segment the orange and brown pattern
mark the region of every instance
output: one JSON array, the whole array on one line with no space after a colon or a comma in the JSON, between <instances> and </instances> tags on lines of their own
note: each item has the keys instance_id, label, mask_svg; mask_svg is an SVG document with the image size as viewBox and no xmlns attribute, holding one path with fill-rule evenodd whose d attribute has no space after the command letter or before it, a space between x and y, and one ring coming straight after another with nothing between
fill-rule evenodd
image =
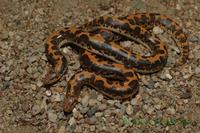
<instances>
[{"instance_id":1,"label":"orange and brown pattern","mask_svg":"<svg viewBox=\"0 0 200 133\"><path fill-rule=\"evenodd\" d=\"M184 63L188 60L189 52L189 46L187 40L187 36L176 22L167 16L154 13L136 13L121 17L116 17L102 16L80 27L68 27L52 33L49 37L47 42L45 45L46 55L50 63L53 67L56 77L47 79L43 84L47 85L51 84L59 80L67 71L67 61L59 48L67 45L74 47L74 49L79 51L81 64L83 71L79 72L70 79L64 102L64 111L68 113L72 111L78 99L81 89L83 85L89 85L102 93L109 98L118 99L128 99L135 95L139 91L139 86L137 73L146 74L160 71L166 64L168 55L166 45L155 35L151 32L154 26L159 26L169 31L173 37L178 40L177 44L181 50L182 56L182 63ZM131 52L119 45L119 40L135 40L136 37L150 47L152 55L146 56L136 53ZM61 46L60 46L64 40L66 42Z\"/></svg>"}]
</instances>

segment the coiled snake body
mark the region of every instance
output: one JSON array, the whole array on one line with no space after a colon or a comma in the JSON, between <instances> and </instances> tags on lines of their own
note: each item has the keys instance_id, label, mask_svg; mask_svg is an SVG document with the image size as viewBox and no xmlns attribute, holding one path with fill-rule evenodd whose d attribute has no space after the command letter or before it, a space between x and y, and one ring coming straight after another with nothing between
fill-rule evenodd
<instances>
[{"instance_id":1,"label":"coiled snake body","mask_svg":"<svg viewBox=\"0 0 200 133\"><path fill-rule=\"evenodd\" d=\"M64 101L64 112L71 112L76 104L82 87L85 85L89 85L102 93L109 98L118 99L125 99L130 98L138 92L139 86L137 73L146 74L153 73L161 70L166 64L168 55L166 45L156 36L151 31L154 26L159 26L170 32L172 36L178 40L177 44L181 51L181 62L184 63L188 60L189 48L187 40L187 36L179 25L175 21L164 15L153 13L135 13L127 16L119 17L102 16L80 27L67 27L52 33L49 37L45 46L47 59L53 67L54 72L56 73L56 77L52 78L47 78L44 82L45 85L49 85L59 80L67 71L67 61L66 59L60 50L60 45L65 39L66 43L62 46L71 46L79 52L81 66L83 70L78 72L69 80L66 95ZM138 39L147 44L152 52L148 57L140 54L131 52L119 45L119 41L125 39L134 40Z\"/></svg>"}]
</instances>

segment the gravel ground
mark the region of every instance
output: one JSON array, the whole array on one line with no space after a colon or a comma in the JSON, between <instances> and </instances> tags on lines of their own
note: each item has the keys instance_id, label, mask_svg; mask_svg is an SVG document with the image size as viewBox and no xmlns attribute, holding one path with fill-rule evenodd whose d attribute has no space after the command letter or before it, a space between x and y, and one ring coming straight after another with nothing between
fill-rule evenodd
<instances>
[{"instance_id":1,"label":"gravel ground","mask_svg":"<svg viewBox=\"0 0 200 133\"><path fill-rule=\"evenodd\" d=\"M105 132L109 133L114 132L127 133L132 132L136 133L157 132L176 132L187 133L192 132L196 133L200 131L200 66L200 47L199 43L200 29L200 0L194 0L164 0L72 0L1 0L0 5L0 102L0 133L24 133L47 132L51 133L56 132L60 133L69 132L85 133L92 132ZM170 52L167 66L160 72L150 75L140 75L140 91L137 97L129 101L121 102L117 100L109 100L104 98L103 95L87 87L84 87L76 107L71 114L65 115L62 110L62 103L65 92L66 81L64 79L68 80L79 68L79 62L76 61L77 55L68 48L67 57L70 63L68 73L61 81L49 88L43 88L41 81L50 66L48 63L44 53L44 44L49 33L67 25L81 25L96 17L107 14L121 16L135 11L140 12L144 11L151 12L156 12L169 15L182 25L186 31L190 36L188 40L190 41L190 62L183 66L174 66L175 59L179 57L176 54L176 48L172 39L164 39L168 44L172 44L169 50Z\"/></svg>"}]
</instances>

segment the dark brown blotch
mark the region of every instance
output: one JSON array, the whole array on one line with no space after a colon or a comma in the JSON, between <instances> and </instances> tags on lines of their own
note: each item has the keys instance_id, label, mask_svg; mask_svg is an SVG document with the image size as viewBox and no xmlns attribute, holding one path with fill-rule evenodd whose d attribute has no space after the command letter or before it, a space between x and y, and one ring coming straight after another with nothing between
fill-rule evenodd
<instances>
[{"instance_id":1,"label":"dark brown blotch","mask_svg":"<svg viewBox=\"0 0 200 133\"><path fill-rule=\"evenodd\" d=\"M105 88L104 85L104 81L100 80L96 80L98 81L95 81L95 86L99 88Z\"/></svg>"},{"instance_id":2,"label":"dark brown blotch","mask_svg":"<svg viewBox=\"0 0 200 133\"><path fill-rule=\"evenodd\" d=\"M108 84L112 85L114 82L112 80L108 79L106 80Z\"/></svg>"},{"instance_id":3,"label":"dark brown blotch","mask_svg":"<svg viewBox=\"0 0 200 133\"><path fill-rule=\"evenodd\" d=\"M105 21L106 23L110 25L111 24L112 26L113 21L112 17L107 17Z\"/></svg>"},{"instance_id":4,"label":"dark brown blotch","mask_svg":"<svg viewBox=\"0 0 200 133\"><path fill-rule=\"evenodd\" d=\"M57 46L54 45L52 46L51 47L52 50L57 50Z\"/></svg>"},{"instance_id":5,"label":"dark brown blotch","mask_svg":"<svg viewBox=\"0 0 200 133\"><path fill-rule=\"evenodd\" d=\"M59 51L54 51L54 54L57 55L61 55L61 52Z\"/></svg>"},{"instance_id":6,"label":"dark brown blotch","mask_svg":"<svg viewBox=\"0 0 200 133\"><path fill-rule=\"evenodd\" d=\"M76 35L82 33L82 31L81 30L77 30L75 33Z\"/></svg>"},{"instance_id":7,"label":"dark brown blotch","mask_svg":"<svg viewBox=\"0 0 200 133\"><path fill-rule=\"evenodd\" d=\"M129 23L133 25L135 25L136 24L134 20L135 19L128 19Z\"/></svg>"},{"instance_id":8,"label":"dark brown blotch","mask_svg":"<svg viewBox=\"0 0 200 133\"><path fill-rule=\"evenodd\" d=\"M139 85L139 84L137 80L133 80L127 85L131 88L137 89Z\"/></svg>"},{"instance_id":9,"label":"dark brown blotch","mask_svg":"<svg viewBox=\"0 0 200 133\"><path fill-rule=\"evenodd\" d=\"M158 50L157 53L161 54L165 54L165 51L163 50Z\"/></svg>"},{"instance_id":10,"label":"dark brown blotch","mask_svg":"<svg viewBox=\"0 0 200 133\"><path fill-rule=\"evenodd\" d=\"M133 77L134 76L133 72L126 72L125 75L127 77Z\"/></svg>"},{"instance_id":11,"label":"dark brown blotch","mask_svg":"<svg viewBox=\"0 0 200 133\"><path fill-rule=\"evenodd\" d=\"M183 33L182 29L179 29L179 30L175 32L175 36L178 36Z\"/></svg>"},{"instance_id":12,"label":"dark brown blotch","mask_svg":"<svg viewBox=\"0 0 200 133\"><path fill-rule=\"evenodd\" d=\"M136 35L140 35L141 29L139 26L136 26L134 30L134 32Z\"/></svg>"},{"instance_id":13,"label":"dark brown blotch","mask_svg":"<svg viewBox=\"0 0 200 133\"><path fill-rule=\"evenodd\" d=\"M149 13L149 18L150 16L149 20L150 19L149 21L151 22L155 22L156 18L155 19L155 14L151 13Z\"/></svg>"},{"instance_id":14,"label":"dark brown blotch","mask_svg":"<svg viewBox=\"0 0 200 133\"><path fill-rule=\"evenodd\" d=\"M149 19L147 15L143 14L140 19L140 23L143 24L147 23L148 19Z\"/></svg>"},{"instance_id":15,"label":"dark brown blotch","mask_svg":"<svg viewBox=\"0 0 200 133\"><path fill-rule=\"evenodd\" d=\"M88 43L90 42L88 35L84 34L82 34L79 38L80 43L81 42Z\"/></svg>"},{"instance_id":16,"label":"dark brown blotch","mask_svg":"<svg viewBox=\"0 0 200 133\"><path fill-rule=\"evenodd\" d=\"M99 24L103 24L105 21L103 16L101 16L98 21Z\"/></svg>"}]
</instances>

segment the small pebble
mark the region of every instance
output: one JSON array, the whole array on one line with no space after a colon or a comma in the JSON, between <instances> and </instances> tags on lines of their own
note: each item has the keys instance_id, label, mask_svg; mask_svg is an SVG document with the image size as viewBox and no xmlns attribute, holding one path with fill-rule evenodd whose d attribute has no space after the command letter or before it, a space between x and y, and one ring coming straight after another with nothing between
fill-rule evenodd
<instances>
[{"instance_id":1,"label":"small pebble","mask_svg":"<svg viewBox=\"0 0 200 133\"><path fill-rule=\"evenodd\" d=\"M52 94L53 93L49 90L46 90L45 94L46 92L46 96L50 97Z\"/></svg>"},{"instance_id":2,"label":"small pebble","mask_svg":"<svg viewBox=\"0 0 200 133\"><path fill-rule=\"evenodd\" d=\"M68 122L70 126L77 124L76 123L76 121L74 117L71 117Z\"/></svg>"},{"instance_id":3,"label":"small pebble","mask_svg":"<svg viewBox=\"0 0 200 133\"><path fill-rule=\"evenodd\" d=\"M96 108L92 107L89 111L88 109L87 116L90 117L94 116L94 115L96 112L97 111Z\"/></svg>"},{"instance_id":4,"label":"small pebble","mask_svg":"<svg viewBox=\"0 0 200 133\"><path fill-rule=\"evenodd\" d=\"M171 81L172 77L168 72L165 76L166 76L166 78L170 79Z\"/></svg>"},{"instance_id":5,"label":"small pebble","mask_svg":"<svg viewBox=\"0 0 200 133\"><path fill-rule=\"evenodd\" d=\"M66 54L71 52L69 48L65 47L64 49L63 47L63 52Z\"/></svg>"},{"instance_id":6,"label":"small pebble","mask_svg":"<svg viewBox=\"0 0 200 133\"><path fill-rule=\"evenodd\" d=\"M195 35L193 35L189 37L188 40L189 41L193 43L198 42L199 41L199 37Z\"/></svg>"},{"instance_id":7,"label":"small pebble","mask_svg":"<svg viewBox=\"0 0 200 133\"><path fill-rule=\"evenodd\" d=\"M162 34L163 32L163 30L159 27L157 26L153 28L153 33L156 34Z\"/></svg>"},{"instance_id":8,"label":"small pebble","mask_svg":"<svg viewBox=\"0 0 200 133\"><path fill-rule=\"evenodd\" d=\"M5 81L5 83L4 81L1 89L0 87L0 90L3 90L8 89L11 84L11 82L9 81Z\"/></svg>"},{"instance_id":9,"label":"small pebble","mask_svg":"<svg viewBox=\"0 0 200 133\"><path fill-rule=\"evenodd\" d=\"M176 8L177 10L181 10L181 6L178 4L177 3Z\"/></svg>"},{"instance_id":10,"label":"small pebble","mask_svg":"<svg viewBox=\"0 0 200 133\"><path fill-rule=\"evenodd\" d=\"M8 115L12 115L13 113L13 111L9 109L7 110L6 111L7 116Z\"/></svg>"},{"instance_id":11,"label":"small pebble","mask_svg":"<svg viewBox=\"0 0 200 133\"><path fill-rule=\"evenodd\" d=\"M9 77L5 77L5 81L10 81L11 78Z\"/></svg>"},{"instance_id":12,"label":"small pebble","mask_svg":"<svg viewBox=\"0 0 200 133\"><path fill-rule=\"evenodd\" d=\"M48 113L48 118L50 121L55 123L57 119L57 116L53 111L49 110Z\"/></svg>"},{"instance_id":13,"label":"small pebble","mask_svg":"<svg viewBox=\"0 0 200 133\"><path fill-rule=\"evenodd\" d=\"M66 126L61 126L58 131L58 133L66 133L67 131L65 127Z\"/></svg>"},{"instance_id":14,"label":"small pebble","mask_svg":"<svg viewBox=\"0 0 200 133\"><path fill-rule=\"evenodd\" d=\"M97 102L96 99L90 99L89 102L89 106L93 107L94 106L95 106Z\"/></svg>"},{"instance_id":15,"label":"small pebble","mask_svg":"<svg viewBox=\"0 0 200 133\"><path fill-rule=\"evenodd\" d=\"M92 117L91 116L88 120L88 123L92 125L96 123L97 120L95 116Z\"/></svg>"},{"instance_id":16,"label":"small pebble","mask_svg":"<svg viewBox=\"0 0 200 133\"><path fill-rule=\"evenodd\" d=\"M155 81L151 80L150 80L147 85L148 88L150 89L154 89Z\"/></svg>"},{"instance_id":17,"label":"small pebble","mask_svg":"<svg viewBox=\"0 0 200 133\"><path fill-rule=\"evenodd\" d=\"M9 36L9 32L5 31L3 31L0 36L1 40L7 40Z\"/></svg>"},{"instance_id":18,"label":"small pebble","mask_svg":"<svg viewBox=\"0 0 200 133\"><path fill-rule=\"evenodd\" d=\"M80 112L75 109L74 108L73 113L74 118L79 119L83 118L83 116Z\"/></svg>"},{"instance_id":19,"label":"small pebble","mask_svg":"<svg viewBox=\"0 0 200 133\"><path fill-rule=\"evenodd\" d=\"M97 112L96 114L95 112L95 117L100 117L104 114L101 112Z\"/></svg>"},{"instance_id":20,"label":"small pebble","mask_svg":"<svg viewBox=\"0 0 200 133\"><path fill-rule=\"evenodd\" d=\"M176 110L172 107L170 107L166 110L168 114L172 115L176 113Z\"/></svg>"},{"instance_id":21,"label":"small pebble","mask_svg":"<svg viewBox=\"0 0 200 133\"><path fill-rule=\"evenodd\" d=\"M41 80L40 80L36 83L38 87L41 87L43 84Z\"/></svg>"},{"instance_id":22,"label":"small pebble","mask_svg":"<svg viewBox=\"0 0 200 133\"><path fill-rule=\"evenodd\" d=\"M35 91L37 89L36 85L32 84L30 85L31 87L31 89Z\"/></svg>"},{"instance_id":23,"label":"small pebble","mask_svg":"<svg viewBox=\"0 0 200 133\"><path fill-rule=\"evenodd\" d=\"M54 91L59 93L63 93L64 92L64 88L62 87L58 87L54 88Z\"/></svg>"},{"instance_id":24,"label":"small pebble","mask_svg":"<svg viewBox=\"0 0 200 133\"><path fill-rule=\"evenodd\" d=\"M197 100L195 103L198 105L200 105L200 100Z\"/></svg>"},{"instance_id":25,"label":"small pebble","mask_svg":"<svg viewBox=\"0 0 200 133\"><path fill-rule=\"evenodd\" d=\"M126 113L129 115L132 115L133 113L133 107L130 105L128 105L126 109Z\"/></svg>"},{"instance_id":26,"label":"small pebble","mask_svg":"<svg viewBox=\"0 0 200 133\"><path fill-rule=\"evenodd\" d=\"M196 67L194 71L196 74L200 73L200 67Z\"/></svg>"},{"instance_id":27,"label":"small pebble","mask_svg":"<svg viewBox=\"0 0 200 133\"><path fill-rule=\"evenodd\" d=\"M51 98L53 102L61 102L62 101L61 96L58 92L57 92L53 94Z\"/></svg>"},{"instance_id":28,"label":"small pebble","mask_svg":"<svg viewBox=\"0 0 200 133\"><path fill-rule=\"evenodd\" d=\"M93 132L94 132L96 128L95 127L93 124L91 127L90 125L90 131Z\"/></svg>"},{"instance_id":29,"label":"small pebble","mask_svg":"<svg viewBox=\"0 0 200 133\"><path fill-rule=\"evenodd\" d=\"M83 106L83 107L87 107L89 103L89 97L90 96L86 95L82 98L81 103Z\"/></svg>"},{"instance_id":30,"label":"small pebble","mask_svg":"<svg viewBox=\"0 0 200 133\"><path fill-rule=\"evenodd\" d=\"M30 103L29 102L25 102L25 104L24 102L22 108L24 112L25 112L29 111L30 107Z\"/></svg>"},{"instance_id":31,"label":"small pebble","mask_svg":"<svg viewBox=\"0 0 200 133\"><path fill-rule=\"evenodd\" d=\"M75 130L74 131L74 132L81 133L83 132L83 128L80 126L76 126Z\"/></svg>"},{"instance_id":32,"label":"small pebble","mask_svg":"<svg viewBox=\"0 0 200 133\"><path fill-rule=\"evenodd\" d=\"M38 105L34 105L32 108L32 115L34 116L40 113L41 111L41 107Z\"/></svg>"},{"instance_id":33,"label":"small pebble","mask_svg":"<svg viewBox=\"0 0 200 133\"><path fill-rule=\"evenodd\" d=\"M107 105L105 104L100 104L99 106L99 110L102 111L106 109L107 107Z\"/></svg>"},{"instance_id":34,"label":"small pebble","mask_svg":"<svg viewBox=\"0 0 200 133\"><path fill-rule=\"evenodd\" d=\"M114 106L115 102L115 100L107 100L107 102L110 106Z\"/></svg>"},{"instance_id":35,"label":"small pebble","mask_svg":"<svg viewBox=\"0 0 200 133\"><path fill-rule=\"evenodd\" d=\"M151 115L154 111L154 108L153 107L149 107L147 110L147 113Z\"/></svg>"},{"instance_id":36,"label":"small pebble","mask_svg":"<svg viewBox=\"0 0 200 133\"><path fill-rule=\"evenodd\" d=\"M135 99L134 97L131 101L131 105L133 105L133 106L138 104L136 97Z\"/></svg>"},{"instance_id":37,"label":"small pebble","mask_svg":"<svg viewBox=\"0 0 200 133\"><path fill-rule=\"evenodd\" d=\"M80 107L80 113L83 114L87 113L89 109L89 107Z\"/></svg>"},{"instance_id":38,"label":"small pebble","mask_svg":"<svg viewBox=\"0 0 200 133\"><path fill-rule=\"evenodd\" d=\"M103 96L102 94L101 94L97 96L97 100L100 101L102 101L104 97Z\"/></svg>"}]
</instances>

